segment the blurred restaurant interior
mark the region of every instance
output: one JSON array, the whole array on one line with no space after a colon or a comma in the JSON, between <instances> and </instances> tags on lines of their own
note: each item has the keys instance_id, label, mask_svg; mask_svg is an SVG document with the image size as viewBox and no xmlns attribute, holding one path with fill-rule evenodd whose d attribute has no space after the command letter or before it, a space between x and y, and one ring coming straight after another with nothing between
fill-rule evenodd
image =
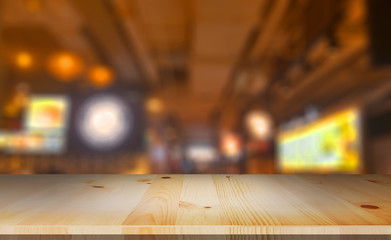
<instances>
[{"instance_id":1,"label":"blurred restaurant interior","mask_svg":"<svg viewBox=\"0 0 391 240\"><path fill-rule=\"evenodd\" d=\"M382 0L111 0L0 0L0 174L15 174L115 173L122 174L177 173L258 173L262 174L283 173L391 173L391 1Z\"/></svg>"}]
</instances>

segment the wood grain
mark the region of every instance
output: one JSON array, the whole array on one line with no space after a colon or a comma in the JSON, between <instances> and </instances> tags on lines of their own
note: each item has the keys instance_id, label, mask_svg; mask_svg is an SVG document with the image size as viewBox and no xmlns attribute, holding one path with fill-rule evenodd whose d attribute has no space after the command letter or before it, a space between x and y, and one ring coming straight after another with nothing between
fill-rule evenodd
<instances>
[{"instance_id":1,"label":"wood grain","mask_svg":"<svg viewBox=\"0 0 391 240\"><path fill-rule=\"evenodd\" d=\"M386 175L0 175L0 234L161 234L329 234L391 234L391 175Z\"/></svg>"}]
</instances>

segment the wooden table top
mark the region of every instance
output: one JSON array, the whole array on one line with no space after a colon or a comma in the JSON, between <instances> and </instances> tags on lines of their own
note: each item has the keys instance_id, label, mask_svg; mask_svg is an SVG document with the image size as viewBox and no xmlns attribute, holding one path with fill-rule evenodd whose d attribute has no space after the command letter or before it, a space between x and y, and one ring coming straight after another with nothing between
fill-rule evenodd
<instances>
[{"instance_id":1,"label":"wooden table top","mask_svg":"<svg viewBox=\"0 0 391 240\"><path fill-rule=\"evenodd\" d=\"M391 234L391 175L0 175L0 234L181 234L323 234Z\"/></svg>"}]
</instances>

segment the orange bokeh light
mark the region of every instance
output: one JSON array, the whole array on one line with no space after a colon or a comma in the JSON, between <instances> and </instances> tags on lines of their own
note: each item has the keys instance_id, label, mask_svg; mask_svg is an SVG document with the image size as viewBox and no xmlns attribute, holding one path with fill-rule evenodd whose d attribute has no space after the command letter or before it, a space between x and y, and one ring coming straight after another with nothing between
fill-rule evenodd
<instances>
[{"instance_id":1,"label":"orange bokeh light","mask_svg":"<svg viewBox=\"0 0 391 240\"><path fill-rule=\"evenodd\" d=\"M114 80L114 73L111 68L107 66L100 65L92 68L90 70L88 75L89 79L94 86L98 88L103 88L109 86Z\"/></svg>"},{"instance_id":2,"label":"orange bokeh light","mask_svg":"<svg viewBox=\"0 0 391 240\"><path fill-rule=\"evenodd\" d=\"M146 109L151 113L158 113L162 112L164 108L164 104L163 103L160 99L156 98L151 98L147 100L146 105Z\"/></svg>"},{"instance_id":3,"label":"orange bokeh light","mask_svg":"<svg viewBox=\"0 0 391 240\"><path fill-rule=\"evenodd\" d=\"M83 63L82 61L76 54L68 52L61 52L56 54L55 54L50 57L48 63L48 69L50 73L51 73L60 80L65 81L70 81L72 80L83 71Z\"/></svg>"},{"instance_id":4,"label":"orange bokeh light","mask_svg":"<svg viewBox=\"0 0 391 240\"><path fill-rule=\"evenodd\" d=\"M226 132L226 133L223 134L222 139L221 145L221 149L224 155L225 155L228 157L235 157L240 155L241 149L241 145L239 137L236 135L235 134Z\"/></svg>"},{"instance_id":5,"label":"orange bokeh light","mask_svg":"<svg viewBox=\"0 0 391 240\"><path fill-rule=\"evenodd\" d=\"M16 64L19 68L23 69L27 69L31 67L33 63L33 59L31 55L27 52L21 52L16 55Z\"/></svg>"}]
</instances>

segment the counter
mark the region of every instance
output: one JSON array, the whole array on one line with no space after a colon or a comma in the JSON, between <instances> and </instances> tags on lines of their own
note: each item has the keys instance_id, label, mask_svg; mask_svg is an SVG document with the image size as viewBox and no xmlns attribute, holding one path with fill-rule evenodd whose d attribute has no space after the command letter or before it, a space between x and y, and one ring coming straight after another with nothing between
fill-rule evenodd
<instances>
[{"instance_id":1,"label":"counter","mask_svg":"<svg viewBox=\"0 0 391 240\"><path fill-rule=\"evenodd\" d=\"M80 234L125 235L195 235L228 235L335 234L373 234L386 235L391 234L391 176L387 175L0 175L0 235L76 235Z\"/></svg>"}]
</instances>

